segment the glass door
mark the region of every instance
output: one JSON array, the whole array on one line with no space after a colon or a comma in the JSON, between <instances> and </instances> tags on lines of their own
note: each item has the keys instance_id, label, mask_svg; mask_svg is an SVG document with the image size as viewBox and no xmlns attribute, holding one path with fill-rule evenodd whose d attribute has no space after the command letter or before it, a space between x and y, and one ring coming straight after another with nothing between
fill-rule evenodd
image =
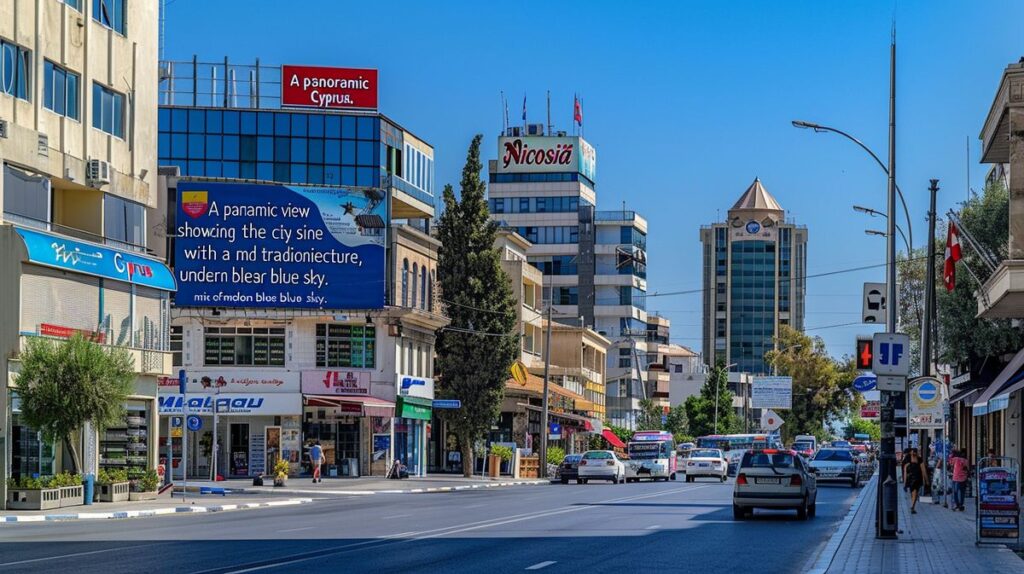
<instances>
[{"instance_id":1,"label":"glass door","mask_svg":"<svg viewBox=\"0 0 1024 574\"><path fill-rule=\"evenodd\" d=\"M232 476L249 476L249 424L245 423L233 423L230 425L229 440L230 463L229 468Z\"/></svg>"}]
</instances>

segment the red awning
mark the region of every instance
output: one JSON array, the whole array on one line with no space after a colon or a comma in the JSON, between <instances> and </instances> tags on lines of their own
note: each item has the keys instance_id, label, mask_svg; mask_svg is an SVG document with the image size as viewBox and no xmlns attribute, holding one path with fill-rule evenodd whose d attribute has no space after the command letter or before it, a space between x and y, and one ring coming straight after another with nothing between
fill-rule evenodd
<instances>
[{"instance_id":1,"label":"red awning","mask_svg":"<svg viewBox=\"0 0 1024 574\"><path fill-rule=\"evenodd\" d=\"M305 405L310 406L339 407L343 413L359 414L363 416L390 417L394 416L395 403L373 397L340 396L328 395L304 395Z\"/></svg>"},{"instance_id":2,"label":"red awning","mask_svg":"<svg viewBox=\"0 0 1024 574\"><path fill-rule=\"evenodd\" d=\"M614 447L621 448L625 448L626 446L611 430L606 428L602 432L602 436Z\"/></svg>"}]
</instances>

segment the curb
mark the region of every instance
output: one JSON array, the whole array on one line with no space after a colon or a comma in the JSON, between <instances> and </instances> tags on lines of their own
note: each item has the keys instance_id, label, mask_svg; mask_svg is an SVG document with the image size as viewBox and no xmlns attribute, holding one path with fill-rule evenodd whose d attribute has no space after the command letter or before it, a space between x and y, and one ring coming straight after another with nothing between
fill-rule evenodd
<instances>
[{"instance_id":1,"label":"curb","mask_svg":"<svg viewBox=\"0 0 1024 574\"><path fill-rule=\"evenodd\" d=\"M369 490L332 490L310 489L288 489L276 491L282 494L321 495L365 496L379 494L419 494L449 492L503 487L547 485L551 482L538 480L531 481L517 481L456 486L403 489ZM228 489L227 494L263 495L275 492L274 490L245 488L241 489Z\"/></svg>"},{"instance_id":2,"label":"curb","mask_svg":"<svg viewBox=\"0 0 1024 574\"><path fill-rule=\"evenodd\" d=\"M48 522L57 521L86 520L101 520L139 518L175 514L195 514L287 506L304 504L313 502L311 498L298 498L294 499L256 503L231 504L208 506L183 506L144 510L136 510L101 512L90 512L37 515L0 515L0 523Z\"/></svg>"},{"instance_id":3,"label":"curb","mask_svg":"<svg viewBox=\"0 0 1024 574\"><path fill-rule=\"evenodd\" d=\"M864 501L867 493L870 489L865 485L854 501L845 517L818 555L805 565L804 574L825 574L831 566L845 537L851 528L854 519ZM872 476L872 481L877 482L878 475Z\"/></svg>"}]
</instances>

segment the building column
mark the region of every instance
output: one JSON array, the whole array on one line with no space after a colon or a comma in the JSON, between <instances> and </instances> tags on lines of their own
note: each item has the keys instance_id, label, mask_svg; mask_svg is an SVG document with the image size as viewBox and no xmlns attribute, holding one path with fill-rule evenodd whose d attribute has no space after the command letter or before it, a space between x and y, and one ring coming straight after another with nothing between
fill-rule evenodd
<instances>
[{"instance_id":1,"label":"building column","mask_svg":"<svg viewBox=\"0 0 1024 574\"><path fill-rule=\"evenodd\" d=\"M1009 188L1009 260L1024 260L1024 108L1013 107L1007 110L1009 118L1009 159L1010 167L1008 176Z\"/></svg>"}]
</instances>

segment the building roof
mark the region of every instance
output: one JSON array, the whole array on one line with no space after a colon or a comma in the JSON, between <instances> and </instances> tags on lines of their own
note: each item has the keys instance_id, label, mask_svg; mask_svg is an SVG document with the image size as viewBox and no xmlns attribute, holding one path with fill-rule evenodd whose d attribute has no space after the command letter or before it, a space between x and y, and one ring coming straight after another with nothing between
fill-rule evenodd
<instances>
[{"instance_id":1,"label":"building roof","mask_svg":"<svg viewBox=\"0 0 1024 574\"><path fill-rule=\"evenodd\" d=\"M762 210L783 211L783 209L776 200L764 187L757 177L744 193L734 205L731 210Z\"/></svg>"}]
</instances>

